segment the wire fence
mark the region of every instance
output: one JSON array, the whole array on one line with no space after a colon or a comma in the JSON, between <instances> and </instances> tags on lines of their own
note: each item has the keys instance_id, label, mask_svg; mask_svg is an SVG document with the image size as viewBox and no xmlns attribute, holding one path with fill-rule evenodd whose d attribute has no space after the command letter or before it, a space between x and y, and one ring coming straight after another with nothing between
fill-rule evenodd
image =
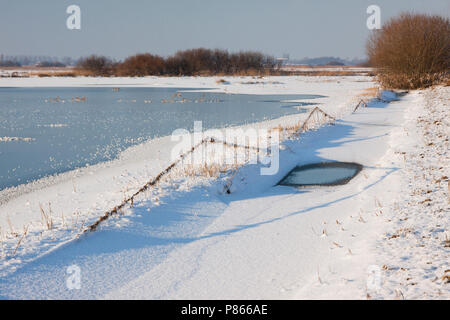
<instances>
[{"instance_id":1,"label":"wire fence","mask_svg":"<svg viewBox=\"0 0 450 320\"><path fill-rule=\"evenodd\" d=\"M118 205L109 211L105 212L101 217L92 224L85 228L82 233L92 232L96 230L100 224L112 216L119 214L128 205L133 208L135 198L142 193L146 191L151 187L156 185L163 177L167 175L179 164L196 150L203 145L210 144L223 144L223 145L235 148L243 148L249 150L253 150L257 152L261 152L261 148L248 145L244 146L223 141L209 137L203 139L189 150L180 155L178 159L174 161L162 171L152 179L150 180L132 195L125 199ZM330 115L318 107L315 107L309 114L308 116L302 124L290 134L290 137L298 136L302 133L325 123L334 123L337 119ZM362 99L353 112L355 112L363 101L366 107L367 105ZM321 122L322 119L326 121Z\"/></svg>"}]
</instances>

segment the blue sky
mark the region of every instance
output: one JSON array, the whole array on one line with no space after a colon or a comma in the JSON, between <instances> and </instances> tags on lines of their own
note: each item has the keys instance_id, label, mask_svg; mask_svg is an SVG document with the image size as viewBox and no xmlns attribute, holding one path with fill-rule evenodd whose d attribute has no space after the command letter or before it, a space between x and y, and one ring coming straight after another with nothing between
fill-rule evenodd
<instances>
[{"instance_id":1,"label":"blue sky","mask_svg":"<svg viewBox=\"0 0 450 320\"><path fill-rule=\"evenodd\" d=\"M381 7L381 22L403 11L409 11L439 14L449 17L450 13L450 1L446 0L373 0L369 1L363 0L246 0L98 0L0 0L0 53L11 55L40 55L77 57L93 53L102 54L118 59L140 52L150 52L162 55L172 54L179 49L198 47L221 48L233 51L244 49L258 50L278 56L288 52L292 58L327 56L337 56L345 58L364 57L364 47L369 31L366 27L366 8L373 3ZM66 26L66 8L72 4L80 5L82 14L81 30L68 30Z\"/></svg>"}]
</instances>

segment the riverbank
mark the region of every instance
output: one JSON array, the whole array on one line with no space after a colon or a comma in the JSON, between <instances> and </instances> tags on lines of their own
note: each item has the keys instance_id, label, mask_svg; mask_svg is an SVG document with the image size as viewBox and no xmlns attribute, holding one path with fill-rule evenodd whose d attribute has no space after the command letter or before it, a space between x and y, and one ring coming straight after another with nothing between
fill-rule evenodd
<instances>
[{"instance_id":1,"label":"riverbank","mask_svg":"<svg viewBox=\"0 0 450 320\"><path fill-rule=\"evenodd\" d=\"M159 138L131 147L119 155L118 159L48 177L26 184L0 191L0 223L2 242L2 255L3 261L0 272L13 272L16 267L34 259L77 237L84 227L90 224L131 194L164 169L171 161L171 151L177 143L168 136ZM325 97L311 100L314 104L310 107L318 106L337 117L351 111L360 98L367 96L367 90L375 86L370 77L273 77L258 79L251 77L228 77L226 85L217 83L218 78L210 77L162 78L150 77L143 78L46 78L0 79L0 86L46 87L61 86L109 86L113 87L126 86L152 86L186 88L211 88L212 91L244 94L299 93L319 92ZM297 114L241 127L257 129L294 126L305 118L308 114ZM185 181L186 187L197 184L200 180L212 180L207 177L191 177ZM48 228L51 220L52 228ZM23 240L19 241L25 233Z\"/></svg>"},{"instance_id":2,"label":"riverbank","mask_svg":"<svg viewBox=\"0 0 450 320\"><path fill-rule=\"evenodd\" d=\"M246 165L233 174L232 194L223 193L223 185L230 180L226 173L217 179L198 176L183 178L172 176L170 181L145 194L119 216L108 221L96 232L71 241L82 222L86 224L116 200L122 198L163 167L168 153L160 152L156 158L148 158L154 147L166 147L167 140L163 139L134 147L120 159L101 168L84 168L78 177L21 195L1 206L3 213L16 213L11 222L42 214L39 203L46 214L51 211L55 218L68 207L75 206L79 213L66 218L66 225L74 224L59 235L56 230L26 235L14 256L9 255L21 238L18 227L19 237L2 242L4 250L0 296L7 298L129 298L163 299L186 298L221 299L357 298L448 298L444 275L448 258L445 236L448 235L445 197L447 178L443 179L448 157L447 88L413 92L398 101L389 102L375 101L351 114L364 88L356 89L360 85L369 87L374 84L331 78L322 80L321 93L329 96L320 107L338 117L336 124L303 134L300 139L286 140L280 153L280 172L273 176L260 176L258 165ZM347 185L326 188L298 189L274 185L295 165L323 161L341 161L362 163L364 170ZM67 290L66 267L77 264L82 273L81 290ZM282 90L303 91L294 77ZM260 126L286 125L301 120L288 118ZM267 92L278 89L261 83L251 89ZM415 177L420 173L433 188L416 190L424 184ZM423 130L430 134L430 141L418 142ZM312 84L308 81L304 85L319 89L320 83ZM93 216L84 216L83 204ZM2 231L9 227L7 218L2 225ZM429 213L424 218L422 205ZM426 165L418 166L422 158ZM49 202L41 200L53 196Z\"/></svg>"}]
</instances>

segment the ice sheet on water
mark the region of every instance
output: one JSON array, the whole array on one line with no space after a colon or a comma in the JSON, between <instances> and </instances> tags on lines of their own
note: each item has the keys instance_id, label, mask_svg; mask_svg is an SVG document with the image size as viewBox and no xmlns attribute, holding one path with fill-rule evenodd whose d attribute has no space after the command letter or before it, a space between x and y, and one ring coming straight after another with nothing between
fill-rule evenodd
<instances>
[{"instance_id":1,"label":"ice sheet on water","mask_svg":"<svg viewBox=\"0 0 450 320\"><path fill-rule=\"evenodd\" d=\"M299 106L298 102L290 104L287 100L313 99L319 97L312 95L260 95L215 93L193 88L189 91L172 88L140 88L126 87L115 90L106 87L72 88L0 88L0 142L9 141L1 144L0 189L15 186L47 176L98 163L116 158L121 151L152 138L170 135L177 128L192 130L195 121L202 121L203 128L207 129L241 125L306 112L301 108L286 108L285 106ZM17 143L20 139L29 143ZM32 139L14 137L34 137Z\"/></svg>"}]
</instances>

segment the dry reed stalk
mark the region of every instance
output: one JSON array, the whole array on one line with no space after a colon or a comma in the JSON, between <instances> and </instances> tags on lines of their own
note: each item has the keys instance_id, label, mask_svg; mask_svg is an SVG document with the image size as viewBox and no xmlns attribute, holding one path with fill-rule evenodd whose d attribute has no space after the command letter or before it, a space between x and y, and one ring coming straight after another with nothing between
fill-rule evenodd
<instances>
[{"instance_id":1,"label":"dry reed stalk","mask_svg":"<svg viewBox=\"0 0 450 320\"><path fill-rule=\"evenodd\" d=\"M47 228L47 230L51 230L53 227L53 220L51 216L51 211L50 202L49 205L49 214L46 214L46 213L43 208L42 204L39 203L40 210L41 214L41 218L45 224Z\"/></svg>"},{"instance_id":2,"label":"dry reed stalk","mask_svg":"<svg viewBox=\"0 0 450 320\"><path fill-rule=\"evenodd\" d=\"M15 234L13 226L11 221L9 215L7 215L7 221L11 231L12 236L13 235Z\"/></svg>"},{"instance_id":3,"label":"dry reed stalk","mask_svg":"<svg viewBox=\"0 0 450 320\"><path fill-rule=\"evenodd\" d=\"M28 231L28 227L30 226L27 226L24 230L24 232L22 236L19 240L12 255L13 256L15 255L17 251L20 246L21 243L25 237Z\"/></svg>"}]
</instances>

